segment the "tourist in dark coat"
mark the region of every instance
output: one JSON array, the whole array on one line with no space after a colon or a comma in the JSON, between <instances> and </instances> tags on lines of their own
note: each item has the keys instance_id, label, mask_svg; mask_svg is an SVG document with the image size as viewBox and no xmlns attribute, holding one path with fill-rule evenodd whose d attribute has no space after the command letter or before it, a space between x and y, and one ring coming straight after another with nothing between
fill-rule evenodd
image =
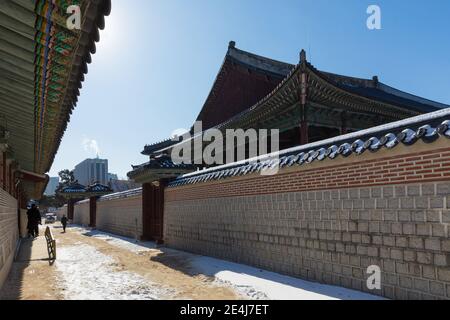
<instances>
[{"instance_id":1,"label":"tourist in dark coat","mask_svg":"<svg viewBox=\"0 0 450 320\"><path fill-rule=\"evenodd\" d=\"M35 204L32 204L31 208L27 211L28 222L27 226L29 231L29 234L34 237L38 237L39 235L39 224L42 224L41 219L41 215L38 209Z\"/></svg>"},{"instance_id":2,"label":"tourist in dark coat","mask_svg":"<svg viewBox=\"0 0 450 320\"><path fill-rule=\"evenodd\" d=\"M67 225L68 219L65 215L64 215L61 219L61 223L63 227L63 231L65 234Z\"/></svg>"}]
</instances>

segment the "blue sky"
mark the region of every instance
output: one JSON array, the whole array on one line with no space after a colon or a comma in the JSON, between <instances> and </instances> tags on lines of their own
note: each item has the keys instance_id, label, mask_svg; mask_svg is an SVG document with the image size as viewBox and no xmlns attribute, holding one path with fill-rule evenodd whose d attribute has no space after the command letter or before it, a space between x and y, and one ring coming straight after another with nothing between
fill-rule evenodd
<instances>
[{"instance_id":1,"label":"blue sky","mask_svg":"<svg viewBox=\"0 0 450 320\"><path fill-rule=\"evenodd\" d=\"M204 102L225 55L229 41L234 40L238 48L286 62L297 63L300 50L304 48L307 52L307 57L318 69L353 76L370 78L376 74L382 82L402 90L450 105L450 1L442 0L429 1L329 0L288 1L242 0L112 0L112 15L106 18L106 28L102 33L78 102L50 173L54 177L59 170L72 167L86 158L95 156L97 143L100 157L109 159L110 171L124 178L132 166L147 161L140 153L146 143L156 142L169 137L176 128L190 128ZM381 8L382 30L367 30L367 6L375 4Z\"/></svg>"}]
</instances>

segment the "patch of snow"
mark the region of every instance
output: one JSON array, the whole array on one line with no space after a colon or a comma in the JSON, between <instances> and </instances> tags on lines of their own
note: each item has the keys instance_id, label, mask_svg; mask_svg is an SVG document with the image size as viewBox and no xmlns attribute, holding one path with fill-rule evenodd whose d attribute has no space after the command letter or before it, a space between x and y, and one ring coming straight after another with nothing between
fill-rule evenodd
<instances>
[{"instance_id":1,"label":"patch of snow","mask_svg":"<svg viewBox=\"0 0 450 320\"><path fill-rule=\"evenodd\" d=\"M151 282L139 275L131 272L117 270L117 265L113 258L98 251L95 247L87 245L79 245L75 246L61 247L58 250L58 258L56 262L56 267L60 275L61 282L58 284L65 289L65 299L72 300L148 300L163 299L169 295L175 294L173 290L165 288Z\"/></svg>"},{"instance_id":2,"label":"patch of snow","mask_svg":"<svg viewBox=\"0 0 450 320\"><path fill-rule=\"evenodd\" d=\"M340 287L311 282L240 264L217 259L203 256L192 258L191 265L196 271L215 278L215 282L219 284L225 284L232 287L240 294L249 298L254 299L285 300L373 300L384 299L381 297Z\"/></svg>"},{"instance_id":3,"label":"patch of snow","mask_svg":"<svg viewBox=\"0 0 450 320\"><path fill-rule=\"evenodd\" d=\"M92 230L87 229L80 226L75 226L70 229L80 233L86 236L94 238L103 240L113 245L133 252L137 254L144 252L150 251L156 248L155 242L145 241L137 241L131 238L126 237L92 229Z\"/></svg>"},{"instance_id":4,"label":"patch of snow","mask_svg":"<svg viewBox=\"0 0 450 320\"><path fill-rule=\"evenodd\" d=\"M158 249L165 252L182 253L189 256L190 265L193 273L206 275L214 278L214 283L231 287L239 294L247 298L259 300L373 300L384 299L381 297L354 290L302 280L300 279L240 264L209 257L194 255L181 251L164 247ZM144 251L156 250L156 246L154 242L142 242L136 243L133 239L103 232L95 230L90 231L78 226L77 231L109 242L114 245L131 251L137 253Z\"/></svg>"}]
</instances>

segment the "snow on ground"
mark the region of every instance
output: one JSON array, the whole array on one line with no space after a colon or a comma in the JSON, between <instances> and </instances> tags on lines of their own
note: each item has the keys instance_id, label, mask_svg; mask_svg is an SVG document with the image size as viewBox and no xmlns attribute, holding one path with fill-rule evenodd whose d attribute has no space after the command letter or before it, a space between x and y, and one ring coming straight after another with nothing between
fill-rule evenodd
<instances>
[{"instance_id":1,"label":"snow on ground","mask_svg":"<svg viewBox=\"0 0 450 320\"><path fill-rule=\"evenodd\" d=\"M81 243L74 246L59 247L58 252L58 258L56 262L56 267L60 275L60 281L59 285L64 289L65 295L65 299L82 300L148 300L163 299L169 295L174 294L173 290L161 288L161 286L150 282L146 279L134 273L117 270L114 259L98 251L95 247Z\"/></svg>"},{"instance_id":2,"label":"snow on ground","mask_svg":"<svg viewBox=\"0 0 450 320\"><path fill-rule=\"evenodd\" d=\"M381 297L372 295L365 293L336 286L327 285L303 280L248 266L208 257L200 256L193 259L191 264L194 269L204 274L215 278L215 282L229 285L242 295L252 299L285 300L370 300L382 299Z\"/></svg>"},{"instance_id":3,"label":"snow on ground","mask_svg":"<svg viewBox=\"0 0 450 320\"><path fill-rule=\"evenodd\" d=\"M191 271L195 274L203 274L214 278L214 282L219 285L226 285L231 287L239 294L246 298L255 299L284 300L370 300L384 299L380 297L349 289L307 281L244 265L204 256L190 255L189 261L191 266ZM136 242L132 239L111 234L95 230L86 232L86 229L79 228L79 232L107 241L113 245L130 250L137 253L150 250L156 247L154 243L150 242ZM177 250L160 247L159 250L177 252Z\"/></svg>"},{"instance_id":4,"label":"snow on ground","mask_svg":"<svg viewBox=\"0 0 450 320\"><path fill-rule=\"evenodd\" d=\"M137 241L134 239L105 232L102 232L94 229L90 230L77 225L72 225L70 230L76 231L84 235L103 240L113 245L133 252L138 254L142 252L150 251L156 248L156 244L154 242L146 241Z\"/></svg>"}]
</instances>

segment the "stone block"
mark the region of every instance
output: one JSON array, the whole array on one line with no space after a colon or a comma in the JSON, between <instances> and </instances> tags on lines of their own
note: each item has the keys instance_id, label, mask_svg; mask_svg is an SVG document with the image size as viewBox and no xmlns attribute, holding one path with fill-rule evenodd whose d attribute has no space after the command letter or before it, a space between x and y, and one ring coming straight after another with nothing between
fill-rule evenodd
<instances>
[{"instance_id":1,"label":"stone block","mask_svg":"<svg viewBox=\"0 0 450 320\"><path fill-rule=\"evenodd\" d=\"M414 205L416 209L428 209L429 207L429 199L427 196L423 196L421 197L415 197L414 200Z\"/></svg>"},{"instance_id":2,"label":"stone block","mask_svg":"<svg viewBox=\"0 0 450 320\"><path fill-rule=\"evenodd\" d=\"M416 252L411 250L405 250L404 253L404 260L408 262L414 262L416 259Z\"/></svg>"},{"instance_id":3,"label":"stone block","mask_svg":"<svg viewBox=\"0 0 450 320\"><path fill-rule=\"evenodd\" d=\"M440 251L441 249L441 243L440 239L436 238L428 238L426 239L425 240L425 249L429 250Z\"/></svg>"},{"instance_id":4,"label":"stone block","mask_svg":"<svg viewBox=\"0 0 450 320\"><path fill-rule=\"evenodd\" d=\"M442 222L445 223L450 223L450 210L443 210L442 213Z\"/></svg>"},{"instance_id":5,"label":"stone block","mask_svg":"<svg viewBox=\"0 0 450 320\"><path fill-rule=\"evenodd\" d=\"M392 223L391 226L391 230L392 234L394 234L401 235L403 231L402 230L402 223Z\"/></svg>"},{"instance_id":6,"label":"stone block","mask_svg":"<svg viewBox=\"0 0 450 320\"><path fill-rule=\"evenodd\" d=\"M395 260L399 260L403 261L403 251L398 249L391 249L390 254L391 252L391 258Z\"/></svg>"},{"instance_id":7,"label":"stone block","mask_svg":"<svg viewBox=\"0 0 450 320\"><path fill-rule=\"evenodd\" d=\"M423 184L422 187L422 195L435 195L435 184Z\"/></svg>"},{"instance_id":8,"label":"stone block","mask_svg":"<svg viewBox=\"0 0 450 320\"><path fill-rule=\"evenodd\" d=\"M398 214L398 217L399 221L404 222L410 222L411 220L411 211L405 210L400 210Z\"/></svg>"},{"instance_id":9,"label":"stone block","mask_svg":"<svg viewBox=\"0 0 450 320\"><path fill-rule=\"evenodd\" d=\"M442 251L445 252L450 252L450 239L445 239L447 240L442 240L441 245L442 243Z\"/></svg>"},{"instance_id":10,"label":"stone block","mask_svg":"<svg viewBox=\"0 0 450 320\"><path fill-rule=\"evenodd\" d=\"M426 213L426 221L429 222L440 222L441 220L441 213L437 210L427 210Z\"/></svg>"},{"instance_id":11,"label":"stone block","mask_svg":"<svg viewBox=\"0 0 450 320\"><path fill-rule=\"evenodd\" d=\"M423 264L431 264L433 261L433 254L429 252L417 252L417 262Z\"/></svg>"},{"instance_id":12,"label":"stone block","mask_svg":"<svg viewBox=\"0 0 450 320\"><path fill-rule=\"evenodd\" d=\"M449 282L450 282L450 268L439 268L437 271L438 279L442 281Z\"/></svg>"},{"instance_id":13,"label":"stone block","mask_svg":"<svg viewBox=\"0 0 450 320\"><path fill-rule=\"evenodd\" d=\"M444 195L446 196L450 194L450 182L443 182L441 183L437 183L436 188L436 194L439 195Z\"/></svg>"},{"instance_id":14,"label":"stone block","mask_svg":"<svg viewBox=\"0 0 450 320\"><path fill-rule=\"evenodd\" d=\"M421 291L421 293L425 293L429 292L429 281L421 279L415 278L414 281L414 289Z\"/></svg>"},{"instance_id":15,"label":"stone block","mask_svg":"<svg viewBox=\"0 0 450 320\"><path fill-rule=\"evenodd\" d=\"M413 288L413 279L410 277L404 276L400 276L399 279L399 284L402 288L406 288L409 289Z\"/></svg>"},{"instance_id":16,"label":"stone block","mask_svg":"<svg viewBox=\"0 0 450 320\"><path fill-rule=\"evenodd\" d=\"M436 279L436 268L433 266L426 266L426 265L422 267L422 274L424 278L431 279Z\"/></svg>"},{"instance_id":17,"label":"stone block","mask_svg":"<svg viewBox=\"0 0 450 320\"><path fill-rule=\"evenodd\" d=\"M422 238L416 237L412 237L410 238L409 239L409 247L415 249L423 249L424 247L424 242Z\"/></svg>"},{"instance_id":18,"label":"stone block","mask_svg":"<svg viewBox=\"0 0 450 320\"><path fill-rule=\"evenodd\" d=\"M450 255L444 254L435 254L434 256L434 260L433 260L435 265L437 266L444 267L449 266L450 259Z\"/></svg>"},{"instance_id":19,"label":"stone block","mask_svg":"<svg viewBox=\"0 0 450 320\"><path fill-rule=\"evenodd\" d=\"M431 197L430 200L430 209L440 209L444 208L444 197L439 196L437 197Z\"/></svg>"},{"instance_id":20,"label":"stone block","mask_svg":"<svg viewBox=\"0 0 450 320\"><path fill-rule=\"evenodd\" d=\"M436 295L441 296L445 296L445 286L444 284L440 282L430 281L429 285L430 291L430 293Z\"/></svg>"},{"instance_id":21,"label":"stone block","mask_svg":"<svg viewBox=\"0 0 450 320\"><path fill-rule=\"evenodd\" d=\"M386 186L382 187L382 196L385 198L392 198L394 195L394 187L392 186Z\"/></svg>"},{"instance_id":22,"label":"stone block","mask_svg":"<svg viewBox=\"0 0 450 320\"><path fill-rule=\"evenodd\" d=\"M428 223L419 223L421 224L416 224L416 234L419 236L429 236L432 234L431 231L431 225Z\"/></svg>"},{"instance_id":23,"label":"stone block","mask_svg":"<svg viewBox=\"0 0 450 320\"><path fill-rule=\"evenodd\" d=\"M404 223L403 226L403 234L406 235L411 235L415 234L415 224L411 223Z\"/></svg>"}]
</instances>

